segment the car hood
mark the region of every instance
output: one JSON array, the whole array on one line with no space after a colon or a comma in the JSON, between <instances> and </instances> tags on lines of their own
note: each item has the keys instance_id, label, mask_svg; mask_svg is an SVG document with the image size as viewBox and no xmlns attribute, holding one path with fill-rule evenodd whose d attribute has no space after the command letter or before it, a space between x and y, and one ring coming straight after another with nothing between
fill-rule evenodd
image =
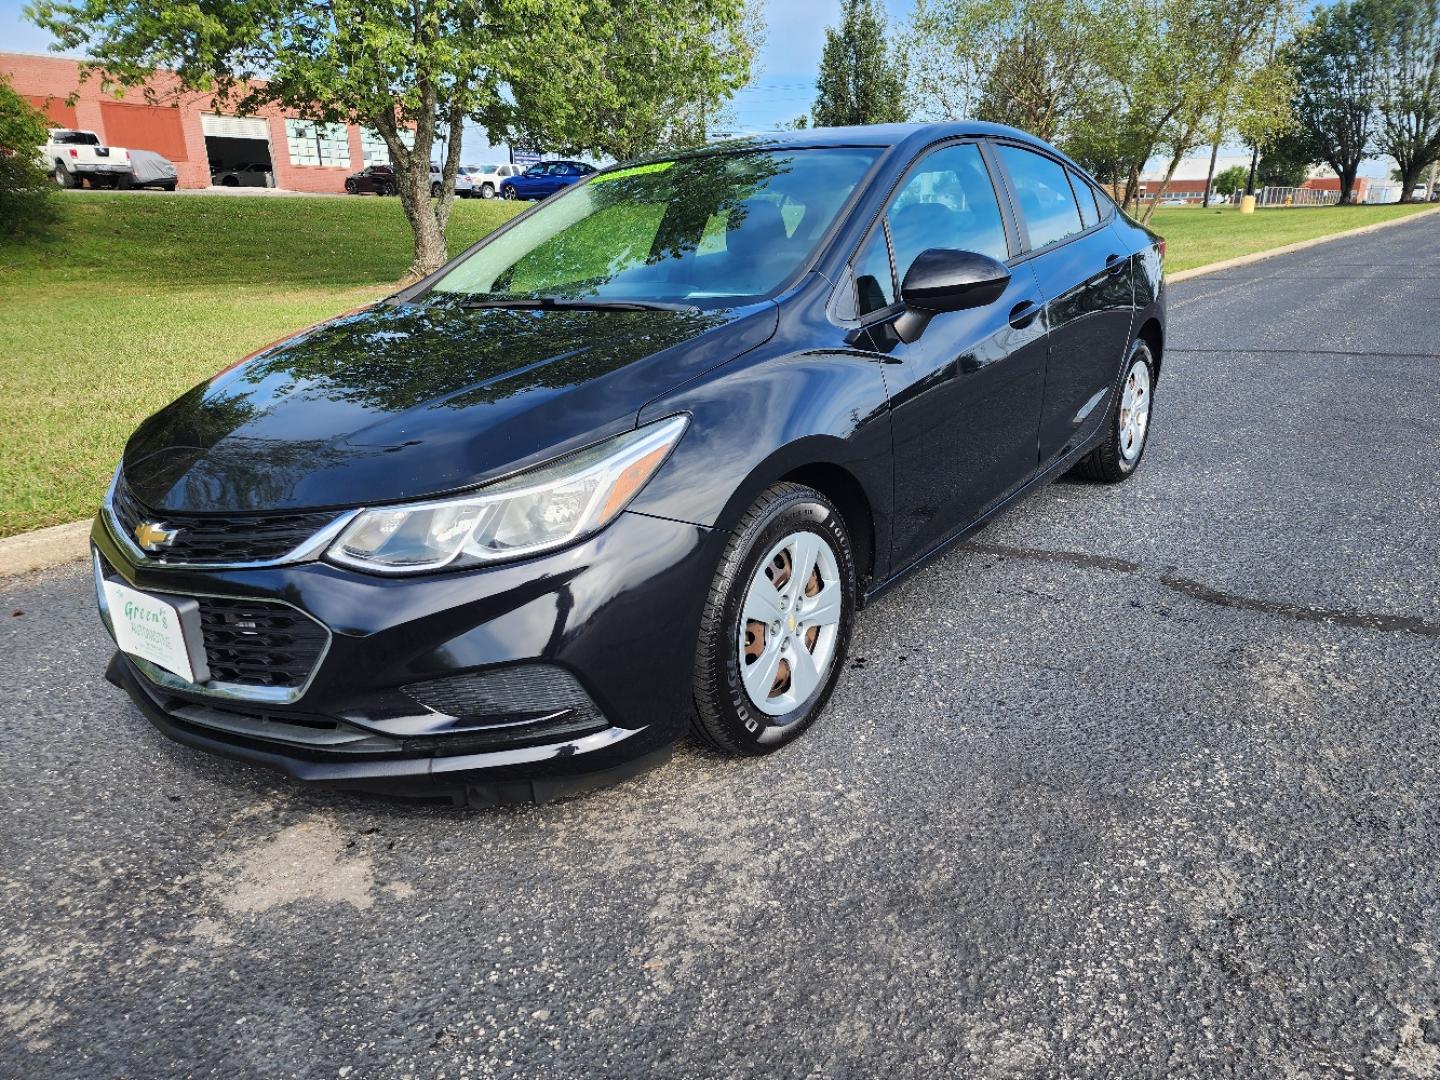
<instances>
[{"instance_id":1,"label":"car hood","mask_svg":"<svg viewBox=\"0 0 1440 1080\"><path fill-rule=\"evenodd\" d=\"M771 303L714 311L661 311L464 309L450 297L396 305L383 303L337 318L268 348L198 386L142 424L126 446L122 473L133 495L153 509L180 512L235 512L372 505L464 489L633 427L639 410L657 395L764 342L775 330L777 309Z\"/></svg>"}]
</instances>

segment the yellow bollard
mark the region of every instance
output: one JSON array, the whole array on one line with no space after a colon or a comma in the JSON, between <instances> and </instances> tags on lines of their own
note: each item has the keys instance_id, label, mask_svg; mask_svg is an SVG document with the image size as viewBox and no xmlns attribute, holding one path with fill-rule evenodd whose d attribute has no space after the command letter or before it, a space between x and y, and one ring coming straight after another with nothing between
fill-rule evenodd
<instances>
[{"instance_id":1,"label":"yellow bollard","mask_svg":"<svg viewBox=\"0 0 1440 1080\"><path fill-rule=\"evenodd\" d=\"M1243 195L1240 207L1240 214L1250 214L1255 212L1256 206L1256 196L1252 194Z\"/></svg>"}]
</instances>

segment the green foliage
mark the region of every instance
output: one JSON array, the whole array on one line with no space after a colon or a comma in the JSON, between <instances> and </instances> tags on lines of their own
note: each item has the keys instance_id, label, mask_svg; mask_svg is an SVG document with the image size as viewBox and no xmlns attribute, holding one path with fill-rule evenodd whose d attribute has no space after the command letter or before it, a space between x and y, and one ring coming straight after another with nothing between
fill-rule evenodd
<instances>
[{"instance_id":1,"label":"green foliage","mask_svg":"<svg viewBox=\"0 0 1440 1080\"><path fill-rule=\"evenodd\" d=\"M54 185L37 160L37 150L46 143L48 126L44 117L13 89L7 76L0 74L0 238L14 239L43 232L55 217L55 200Z\"/></svg>"},{"instance_id":2,"label":"green foliage","mask_svg":"<svg viewBox=\"0 0 1440 1080\"><path fill-rule=\"evenodd\" d=\"M1409 201L1426 168L1440 157L1440 0L1361 0L1371 14L1378 46L1375 69L1377 111L1376 148L1396 160L1401 176L1401 201Z\"/></svg>"},{"instance_id":3,"label":"green foliage","mask_svg":"<svg viewBox=\"0 0 1440 1080\"><path fill-rule=\"evenodd\" d=\"M896 122L906 120L908 112L905 99L906 67L903 53L890 47L887 41L884 15L873 0L843 0L840 28L828 27L817 82L817 98L812 110L815 124L823 127Z\"/></svg>"},{"instance_id":4,"label":"green foliage","mask_svg":"<svg viewBox=\"0 0 1440 1080\"><path fill-rule=\"evenodd\" d=\"M174 71L185 88L211 91L241 112L272 102L317 120L348 121L374 128L385 141L396 172L398 193L415 240L411 274L429 273L444 261L445 241L466 118L482 124L495 139L520 134L548 145L624 154L689 138L703 128L705 103L732 92L748 73L750 52L743 30L744 0L343 0L191 0L182 4L138 4L130 0L35 0L27 12L65 47L87 52L105 83L139 87L161 66ZM439 134L446 140L441 196L432 200L428 167Z\"/></svg>"},{"instance_id":5,"label":"green foliage","mask_svg":"<svg viewBox=\"0 0 1440 1080\"><path fill-rule=\"evenodd\" d=\"M1229 196L1244 189L1248 176L1248 171L1245 167L1237 165L1226 169L1215 176L1213 183L1213 189L1223 195Z\"/></svg>"},{"instance_id":6,"label":"green foliage","mask_svg":"<svg viewBox=\"0 0 1440 1080\"><path fill-rule=\"evenodd\" d=\"M1286 51L1285 57L1295 73L1295 90L1292 105L1300 140L1309 147L1312 158L1330 165L1341 179L1341 203L1349 203L1358 166L1372 151L1376 98L1375 59L1378 35L1371 6L1363 0L1355 3L1340 0L1331 6L1316 8L1310 21Z\"/></svg>"},{"instance_id":7,"label":"green foliage","mask_svg":"<svg viewBox=\"0 0 1440 1080\"><path fill-rule=\"evenodd\" d=\"M1281 186L1292 187L1302 185L1307 177L1311 166L1318 160L1313 143L1300 129L1296 128L1261 145L1256 180L1257 186Z\"/></svg>"}]
</instances>

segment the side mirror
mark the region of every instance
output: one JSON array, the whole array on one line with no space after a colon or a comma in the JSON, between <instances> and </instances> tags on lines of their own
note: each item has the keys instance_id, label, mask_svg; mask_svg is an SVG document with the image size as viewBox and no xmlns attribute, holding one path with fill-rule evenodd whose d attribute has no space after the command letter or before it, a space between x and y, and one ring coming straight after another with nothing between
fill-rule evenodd
<instances>
[{"instance_id":1,"label":"side mirror","mask_svg":"<svg viewBox=\"0 0 1440 1080\"><path fill-rule=\"evenodd\" d=\"M961 310L984 306L994 302L1002 296L1011 279L1010 271L999 261L979 253L947 249L931 248L920 253L914 260L901 285L901 298L907 307L933 313Z\"/></svg>"}]
</instances>

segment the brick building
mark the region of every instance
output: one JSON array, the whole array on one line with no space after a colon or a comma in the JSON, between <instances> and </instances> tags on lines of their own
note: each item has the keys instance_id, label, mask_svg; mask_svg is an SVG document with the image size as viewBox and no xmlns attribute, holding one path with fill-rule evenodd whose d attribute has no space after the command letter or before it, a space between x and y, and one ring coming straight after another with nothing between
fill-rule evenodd
<instances>
[{"instance_id":1,"label":"brick building","mask_svg":"<svg viewBox=\"0 0 1440 1080\"><path fill-rule=\"evenodd\" d=\"M267 165L270 186L298 191L339 192L347 175L367 165L389 161L388 151L378 136L355 125L316 123L277 107L266 107L253 116L234 116L215 106L210 95L183 92L172 76L161 73L144 89L132 89L120 100L102 91L97 76L81 82L78 61L58 57L0 52L0 70L8 75L16 91L43 112L55 126L94 130L106 145L149 150L162 154L176 165L180 188L210 187L212 167L231 170L242 164Z\"/></svg>"}]
</instances>

